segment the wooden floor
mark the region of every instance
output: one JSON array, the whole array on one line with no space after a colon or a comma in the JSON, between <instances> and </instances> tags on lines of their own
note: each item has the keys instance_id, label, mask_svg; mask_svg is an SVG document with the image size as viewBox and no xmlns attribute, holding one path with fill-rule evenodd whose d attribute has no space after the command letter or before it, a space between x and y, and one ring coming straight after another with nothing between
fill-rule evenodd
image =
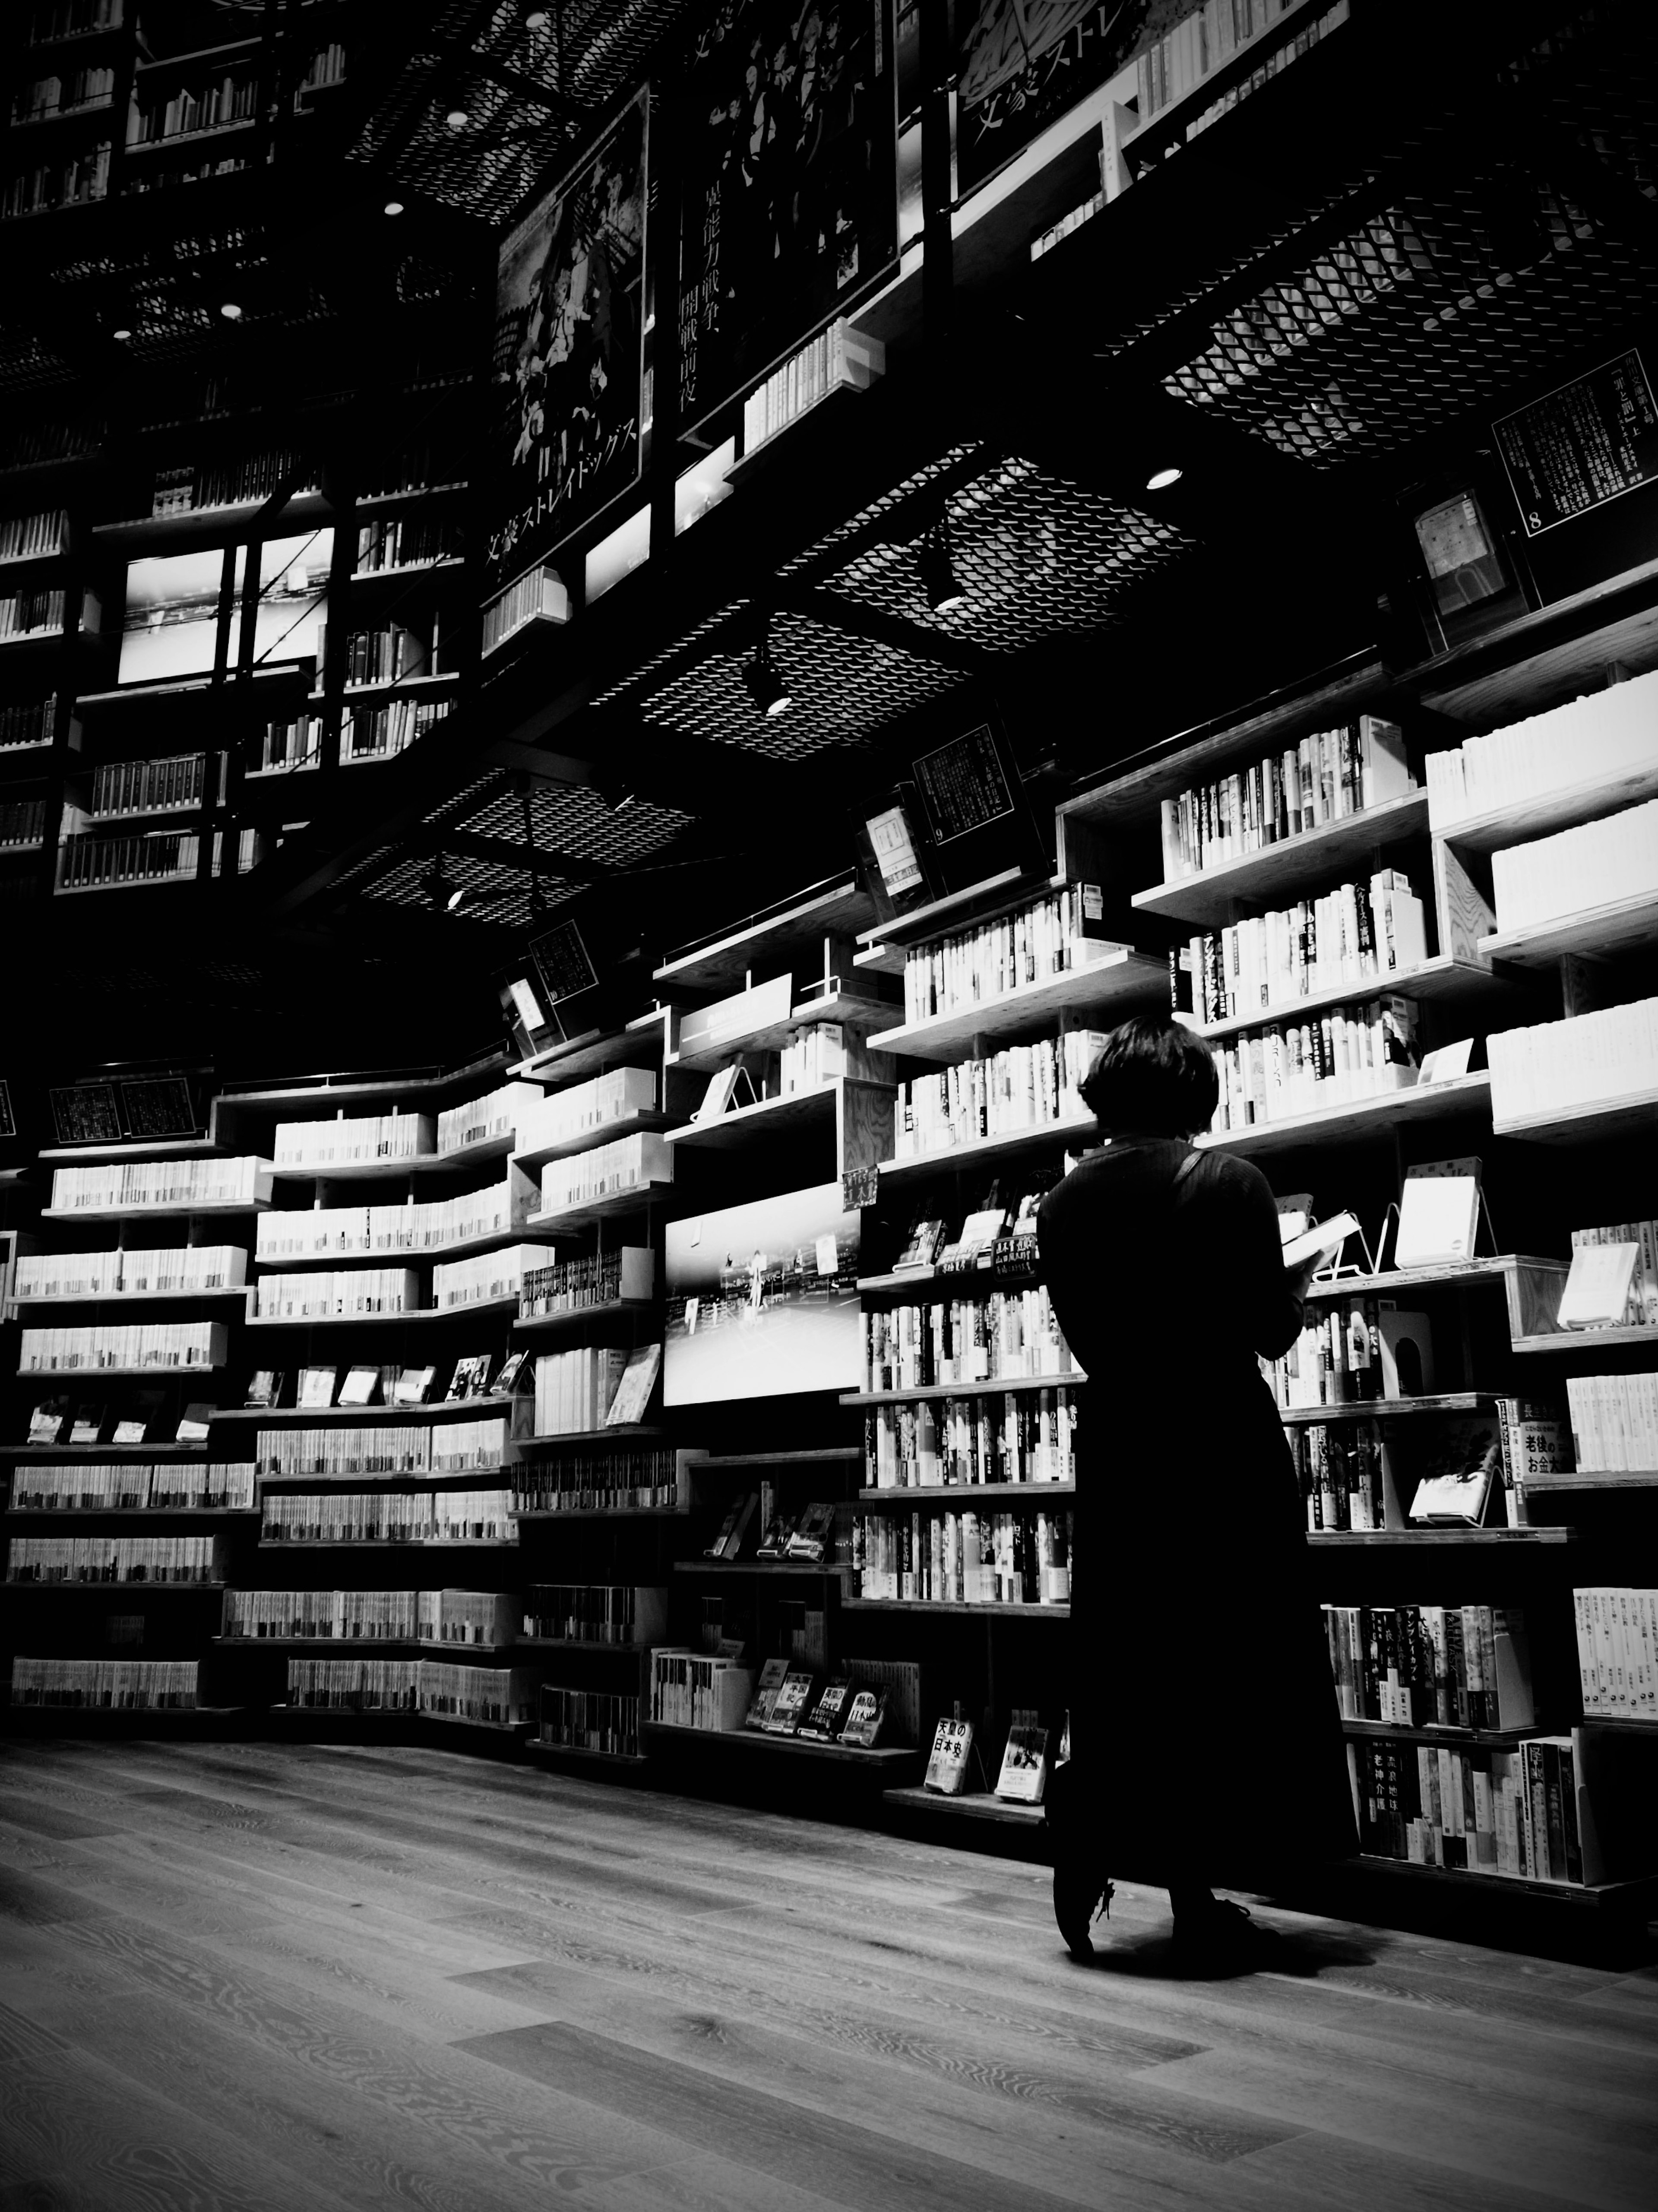
<instances>
[{"instance_id":1,"label":"wooden floor","mask_svg":"<svg viewBox=\"0 0 1658 2212\"><path fill-rule=\"evenodd\" d=\"M52 1742L0 1745L0 2209L415 2207L416 2212L765 2208L765 2212L1060 2207L1489 2212L1658 2203L1658 1970L1619 1973L1291 1917L1297 1971L1206 1982L1174 1975L1161 1893L1121 1890L1095 1969L1072 1966L1056 1940L1042 1870L1025 1864L418 1749Z\"/></svg>"}]
</instances>

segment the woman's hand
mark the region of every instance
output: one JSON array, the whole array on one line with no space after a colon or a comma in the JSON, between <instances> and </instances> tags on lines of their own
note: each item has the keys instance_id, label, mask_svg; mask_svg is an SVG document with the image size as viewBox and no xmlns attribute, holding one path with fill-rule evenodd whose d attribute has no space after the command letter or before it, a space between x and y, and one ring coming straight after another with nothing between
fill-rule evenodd
<instances>
[{"instance_id":1,"label":"woman's hand","mask_svg":"<svg viewBox=\"0 0 1658 2212\"><path fill-rule=\"evenodd\" d=\"M1303 1261L1299 1267L1285 1271L1286 1285L1291 1296L1303 1302L1315 1276L1326 1262L1327 1255L1321 1253L1315 1253Z\"/></svg>"}]
</instances>

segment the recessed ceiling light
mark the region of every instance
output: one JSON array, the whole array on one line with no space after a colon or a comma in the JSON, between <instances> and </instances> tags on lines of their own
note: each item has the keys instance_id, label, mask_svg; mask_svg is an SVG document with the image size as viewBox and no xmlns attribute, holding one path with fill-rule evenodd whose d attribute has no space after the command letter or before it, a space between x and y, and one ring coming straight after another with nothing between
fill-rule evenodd
<instances>
[{"instance_id":1,"label":"recessed ceiling light","mask_svg":"<svg viewBox=\"0 0 1658 2212\"><path fill-rule=\"evenodd\" d=\"M534 31L546 28L550 21L550 11L544 8L532 5L525 9L523 16L523 22L525 28Z\"/></svg>"},{"instance_id":2,"label":"recessed ceiling light","mask_svg":"<svg viewBox=\"0 0 1658 2212\"><path fill-rule=\"evenodd\" d=\"M404 204L399 200L391 198L385 204L383 212L388 216L398 216L404 211Z\"/></svg>"},{"instance_id":3,"label":"recessed ceiling light","mask_svg":"<svg viewBox=\"0 0 1658 2212\"><path fill-rule=\"evenodd\" d=\"M112 333L112 338L118 342L126 342L131 340L134 334L131 328L125 326L114 328Z\"/></svg>"},{"instance_id":4,"label":"recessed ceiling light","mask_svg":"<svg viewBox=\"0 0 1658 2212\"><path fill-rule=\"evenodd\" d=\"M1169 487L1181 479L1184 471L1177 465L1168 465L1157 470L1147 478L1145 489L1151 491L1160 490Z\"/></svg>"},{"instance_id":5,"label":"recessed ceiling light","mask_svg":"<svg viewBox=\"0 0 1658 2212\"><path fill-rule=\"evenodd\" d=\"M450 130L457 131L465 129L471 118L468 111L461 107L454 107L446 112L445 123Z\"/></svg>"},{"instance_id":6,"label":"recessed ceiling light","mask_svg":"<svg viewBox=\"0 0 1658 2212\"><path fill-rule=\"evenodd\" d=\"M244 311L241 306L234 301L227 301L222 304L220 311L222 317L228 320L239 321L243 318Z\"/></svg>"}]
</instances>

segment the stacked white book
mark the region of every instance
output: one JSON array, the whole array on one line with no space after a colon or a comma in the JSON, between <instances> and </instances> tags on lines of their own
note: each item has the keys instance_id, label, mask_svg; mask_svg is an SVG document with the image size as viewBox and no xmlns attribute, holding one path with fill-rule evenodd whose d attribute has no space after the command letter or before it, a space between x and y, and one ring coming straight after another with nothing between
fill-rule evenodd
<instances>
[{"instance_id":1,"label":"stacked white book","mask_svg":"<svg viewBox=\"0 0 1658 2212\"><path fill-rule=\"evenodd\" d=\"M220 1246L184 1246L154 1249L125 1249L19 1255L13 1293L20 1300L185 1294L243 1285L247 1256L245 1249Z\"/></svg>"},{"instance_id":2,"label":"stacked white book","mask_svg":"<svg viewBox=\"0 0 1658 2212\"><path fill-rule=\"evenodd\" d=\"M528 1244L507 1247L456 1261L435 1263L433 1271L434 1305L442 1311L520 1296L525 1277L545 1264L546 1247Z\"/></svg>"},{"instance_id":3,"label":"stacked white book","mask_svg":"<svg viewBox=\"0 0 1658 2212\"><path fill-rule=\"evenodd\" d=\"M355 1656L349 1658L289 1658L287 1671L287 1699L289 1706L301 1709L357 1711L413 1711L416 1708L419 1661Z\"/></svg>"},{"instance_id":4,"label":"stacked white book","mask_svg":"<svg viewBox=\"0 0 1658 2212\"><path fill-rule=\"evenodd\" d=\"M428 1540L432 1532L431 1492L340 1492L320 1493L267 1492L262 1501L261 1542L420 1543Z\"/></svg>"},{"instance_id":5,"label":"stacked white book","mask_svg":"<svg viewBox=\"0 0 1658 2212\"><path fill-rule=\"evenodd\" d=\"M1658 1720L1658 1589L1624 1587L1576 1588L1573 1592L1582 1702L1586 1715Z\"/></svg>"},{"instance_id":6,"label":"stacked white book","mask_svg":"<svg viewBox=\"0 0 1658 2212\"><path fill-rule=\"evenodd\" d=\"M413 1641L416 1632L417 1594L412 1590L373 1591L285 1591L233 1589L227 1592L223 1636L250 1640Z\"/></svg>"},{"instance_id":7,"label":"stacked white book","mask_svg":"<svg viewBox=\"0 0 1658 2212\"><path fill-rule=\"evenodd\" d=\"M416 1710L433 1717L490 1725L513 1726L529 1725L535 1718L536 1680L526 1669L489 1668L427 1659L418 1665Z\"/></svg>"},{"instance_id":8,"label":"stacked white book","mask_svg":"<svg viewBox=\"0 0 1658 2212\"><path fill-rule=\"evenodd\" d=\"M1493 1116L1499 1122L1522 1121L1573 1108L1613 1103L1658 1091L1658 998L1650 998L1554 1022L1491 1035L1487 1042Z\"/></svg>"},{"instance_id":9,"label":"stacked white book","mask_svg":"<svg viewBox=\"0 0 1658 2212\"><path fill-rule=\"evenodd\" d=\"M92 1537L13 1539L9 1548L7 1579L14 1583L210 1583L214 1579L215 1538L211 1536L125 1537L100 1535Z\"/></svg>"},{"instance_id":10,"label":"stacked white book","mask_svg":"<svg viewBox=\"0 0 1658 2212\"><path fill-rule=\"evenodd\" d=\"M187 1322L73 1328L25 1328L21 1331L19 1372L117 1371L155 1369L210 1370L224 1364L228 1336L222 1324L209 1322Z\"/></svg>"},{"instance_id":11,"label":"stacked white book","mask_svg":"<svg viewBox=\"0 0 1658 2212\"><path fill-rule=\"evenodd\" d=\"M1426 757L1430 826L1442 835L1470 819L1577 787L1612 780L1632 771L1650 770L1658 744L1658 672L1609 687Z\"/></svg>"},{"instance_id":12,"label":"stacked white book","mask_svg":"<svg viewBox=\"0 0 1658 2212\"><path fill-rule=\"evenodd\" d=\"M261 1428L256 1431L254 1462L258 1473L280 1478L322 1476L333 1480L410 1473L425 1475L430 1469L432 1424L417 1425L369 1424L340 1426Z\"/></svg>"},{"instance_id":13,"label":"stacked white book","mask_svg":"<svg viewBox=\"0 0 1658 2212\"><path fill-rule=\"evenodd\" d=\"M515 1640L514 1601L508 1593L447 1589L440 1590L423 1590L417 1594L417 1634L421 1641L464 1647L492 1648L510 1644Z\"/></svg>"},{"instance_id":14,"label":"stacked white book","mask_svg":"<svg viewBox=\"0 0 1658 2212\"><path fill-rule=\"evenodd\" d=\"M541 1103L539 1086L514 1080L439 1115L436 1122L436 1152L440 1156L478 1144L515 1136L525 1116Z\"/></svg>"},{"instance_id":15,"label":"stacked white book","mask_svg":"<svg viewBox=\"0 0 1658 2212\"><path fill-rule=\"evenodd\" d=\"M17 1656L13 1659L9 1697L14 1706L143 1711L194 1709L197 1702L197 1660L127 1661L79 1659L43 1659Z\"/></svg>"},{"instance_id":16,"label":"stacked white book","mask_svg":"<svg viewBox=\"0 0 1658 2212\"><path fill-rule=\"evenodd\" d=\"M1581 1472L1629 1473L1658 1470L1658 1374L1648 1372L1630 1375L1575 1376L1568 1379L1567 1390L1576 1465Z\"/></svg>"},{"instance_id":17,"label":"stacked white book","mask_svg":"<svg viewBox=\"0 0 1658 2212\"><path fill-rule=\"evenodd\" d=\"M52 1253L18 1255L14 1279L14 1295L20 1299L88 1298L118 1295L124 1255L118 1249L82 1253Z\"/></svg>"},{"instance_id":18,"label":"stacked white book","mask_svg":"<svg viewBox=\"0 0 1658 2212\"><path fill-rule=\"evenodd\" d=\"M434 1475L496 1469L506 1455L507 1426L505 1417L496 1416L434 1425L431 1433L431 1470Z\"/></svg>"},{"instance_id":19,"label":"stacked white book","mask_svg":"<svg viewBox=\"0 0 1658 2212\"><path fill-rule=\"evenodd\" d=\"M785 1097L813 1091L838 1078L849 1077L868 1079L879 1076L877 1058L868 1053L858 1035L841 1024L818 1023L798 1030L781 1047L780 1056L780 1092Z\"/></svg>"},{"instance_id":20,"label":"stacked white book","mask_svg":"<svg viewBox=\"0 0 1658 2212\"><path fill-rule=\"evenodd\" d=\"M510 1182L503 1182L440 1200L398 1205L282 1210L260 1217L255 1252L261 1261L274 1261L358 1253L430 1252L503 1232L511 1225L512 1203Z\"/></svg>"},{"instance_id":21,"label":"stacked white book","mask_svg":"<svg viewBox=\"0 0 1658 2212\"><path fill-rule=\"evenodd\" d=\"M996 1002L1017 989L1082 967L1119 949L1119 942L1102 931L1102 896L1097 885L1074 882L1017 910L940 939L907 952L904 977L904 1019L908 1024Z\"/></svg>"},{"instance_id":22,"label":"stacked white book","mask_svg":"<svg viewBox=\"0 0 1658 2212\"><path fill-rule=\"evenodd\" d=\"M981 1139L1089 1119L1078 1089L1105 1041L1104 1032L1072 1030L1060 1036L1010 1047L985 1060L964 1061L899 1085L894 1151L899 1159L930 1155Z\"/></svg>"},{"instance_id":23,"label":"stacked white book","mask_svg":"<svg viewBox=\"0 0 1658 2212\"><path fill-rule=\"evenodd\" d=\"M513 1516L513 1494L507 1489L435 1492L431 1494L431 1524L428 1541L435 1544L517 1544L519 1529Z\"/></svg>"},{"instance_id":24,"label":"stacked white book","mask_svg":"<svg viewBox=\"0 0 1658 2212\"><path fill-rule=\"evenodd\" d=\"M1527 844L1492 853L1491 861L1498 928L1506 933L1560 919L1588 908L1658 895L1658 799ZM1651 741L1658 751L1658 728Z\"/></svg>"},{"instance_id":25,"label":"stacked white book","mask_svg":"<svg viewBox=\"0 0 1658 2212\"><path fill-rule=\"evenodd\" d=\"M744 402L744 451L749 453L794 422L836 388L865 389L884 371L884 345L851 325L845 318L839 318L760 386Z\"/></svg>"},{"instance_id":26,"label":"stacked white book","mask_svg":"<svg viewBox=\"0 0 1658 2212\"><path fill-rule=\"evenodd\" d=\"M542 1210L544 1214L556 1214L586 1206L604 1198L674 1181L673 1150L660 1135L641 1132L544 1165L542 1176Z\"/></svg>"},{"instance_id":27,"label":"stacked white book","mask_svg":"<svg viewBox=\"0 0 1658 2212\"><path fill-rule=\"evenodd\" d=\"M657 1103L657 1075L648 1068L623 1067L608 1072L562 1091L536 1097L518 1123L518 1146L522 1152L571 1141L597 1133L622 1120L653 1110Z\"/></svg>"},{"instance_id":28,"label":"stacked white book","mask_svg":"<svg viewBox=\"0 0 1658 2212\"><path fill-rule=\"evenodd\" d=\"M732 1660L702 1653L688 1647L668 1647L652 1650L648 1715L651 1723L713 1733L741 1731L754 1691L755 1674Z\"/></svg>"},{"instance_id":29,"label":"stacked white book","mask_svg":"<svg viewBox=\"0 0 1658 2212\"><path fill-rule=\"evenodd\" d=\"M1379 717L1366 714L1342 727L1305 734L1295 744L1159 804L1164 882L1174 882L1236 860L1337 821L1381 805L1416 788L1400 729Z\"/></svg>"},{"instance_id":30,"label":"stacked white book","mask_svg":"<svg viewBox=\"0 0 1658 2212\"><path fill-rule=\"evenodd\" d=\"M1221 1095L1212 1131L1218 1133L1308 1114L1330 1106L1413 1086L1418 1076L1415 1059L1418 1013L1413 1001L1389 997L1325 1009L1303 1021L1274 1022L1224 1040L1215 1050Z\"/></svg>"},{"instance_id":31,"label":"stacked white book","mask_svg":"<svg viewBox=\"0 0 1658 2212\"><path fill-rule=\"evenodd\" d=\"M615 1347L583 1347L560 1353L542 1355L537 1359L535 1371L535 1422L537 1434L564 1434L593 1431L602 1426L627 1363L626 1351Z\"/></svg>"},{"instance_id":32,"label":"stacked white book","mask_svg":"<svg viewBox=\"0 0 1658 2212\"><path fill-rule=\"evenodd\" d=\"M253 1504L254 1469L250 1462L216 1463L181 1461L154 1463L63 1464L29 1462L20 1465L14 1478L11 1511L241 1510Z\"/></svg>"},{"instance_id":33,"label":"stacked white book","mask_svg":"<svg viewBox=\"0 0 1658 2212\"><path fill-rule=\"evenodd\" d=\"M54 1171L52 1205L53 1212L167 1209L181 1211L234 1206L251 1209L270 1197L270 1164L256 1157L230 1158L136 1162L61 1168Z\"/></svg>"},{"instance_id":34,"label":"stacked white book","mask_svg":"<svg viewBox=\"0 0 1658 2212\"><path fill-rule=\"evenodd\" d=\"M261 1318L319 1317L410 1312L422 1308L417 1279L413 1271L404 1268L367 1268L314 1273L276 1273L260 1276L258 1285L258 1314Z\"/></svg>"},{"instance_id":35,"label":"stacked white book","mask_svg":"<svg viewBox=\"0 0 1658 2212\"><path fill-rule=\"evenodd\" d=\"M431 1155L434 1148L434 1124L430 1114L400 1114L395 1109L389 1115L279 1122L276 1126L273 1152L276 1166L284 1169L317 1169L410 1160Z\"/></svg>"},{"instance_id":36,"label":"stacked white book","mask_svg":"<svg viewBox=\"0 0 1658 2212\"><path fill-rule=\"evenodd\" d=\"M1658 1220L1645 1220L1571 1231L1573 1267L1558 1313L1559 1326L1590 1330L1619 1327L1658 1328Z\"/></svg>"}]
</instances>

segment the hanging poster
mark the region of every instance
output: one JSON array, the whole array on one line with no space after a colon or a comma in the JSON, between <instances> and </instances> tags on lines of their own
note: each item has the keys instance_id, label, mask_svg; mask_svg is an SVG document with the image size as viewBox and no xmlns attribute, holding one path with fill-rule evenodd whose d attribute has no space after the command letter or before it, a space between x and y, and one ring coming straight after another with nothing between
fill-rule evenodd
<instances>
[{"instance_id":1,"label":"hanging poster","mask_svg":"<svg viewBox=\"0 0 1658 2212\"><path fill-rule=\"evenodd\" d=\"M489 582L497 588L537 562L640 480L645 385L643 307L649 94L642 89L573 173L530 210L504 240L498 263L495 356L501 410L496 427L499 520L488 548Z\"/></svg>"},{"instance_id":2,"label":"hanging poster","mask_svg":"<svg viewBox=\"0 0 1658 2212\"><path fill-rule=\"evenodd\" d=\"M891 0L721 0L694 44L685 106L688 122L681 219L679 326L681 424L689 428L762 375L865 292L896 258L896 121Z\"/></svg>"},{"instance_id":3,"label":"hanging poster","mask_svg":"<svg viewBox=\"0 0 1658 2212\"><path fill-rule=\"evenodd\" d=\"M1658 410L1640 355L1632 349L1550 392L1492 425L1527 538L1536 536L1658 477Z\"/></svg>"},{"instance_id":4,"label":"hanging poster","mask_svg":"<svg viewBox=\"0 0 1658 2212\"><path fill-rule=\"evenodd\" d=\"M964 197L989 178L1066 111L1114 76L1132 55L1151 11L1152 0L961 0L957 9L957 163L958 195Z\"/></svg>"}]
</instances>

